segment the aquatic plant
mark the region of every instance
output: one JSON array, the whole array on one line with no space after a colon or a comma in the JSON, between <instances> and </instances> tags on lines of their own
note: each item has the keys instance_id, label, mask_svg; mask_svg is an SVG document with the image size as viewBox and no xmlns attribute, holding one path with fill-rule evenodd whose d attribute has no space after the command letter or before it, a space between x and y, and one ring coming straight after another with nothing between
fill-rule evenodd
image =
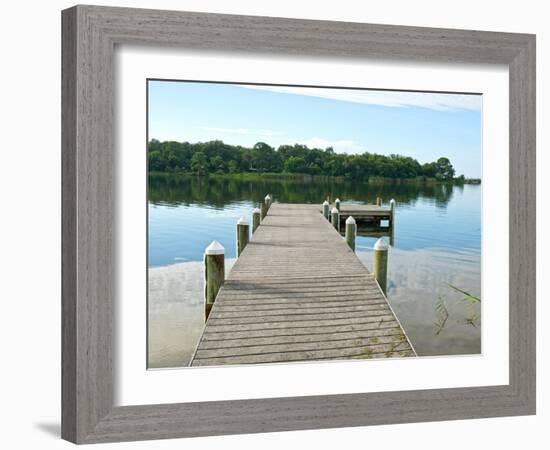
<instances>
[{"instance_id":1,"label":"aquatic plant","mask_svg":"<svg viewBox=\"0 0 550 450\"><path fill-rule=\"evenodd\" d=\"M436 320L434 323L436 330L435 335L439 335L445 326L449 317L449 313L444 300L442 296L439 296L439 301L435 304Z\"/></svg>"},{"instance_id":2,"label":"aquatic plant","mask_svg":"<svg viewBox=\"0 0 550 450\"><path fill-rule=\"evenodd\" d=\"M481 298L470 293L457 287L450 284L448 284L452 289L464 295L465 296L463 300L473 303L481 302Z\"/></svg>"}]
</instances>

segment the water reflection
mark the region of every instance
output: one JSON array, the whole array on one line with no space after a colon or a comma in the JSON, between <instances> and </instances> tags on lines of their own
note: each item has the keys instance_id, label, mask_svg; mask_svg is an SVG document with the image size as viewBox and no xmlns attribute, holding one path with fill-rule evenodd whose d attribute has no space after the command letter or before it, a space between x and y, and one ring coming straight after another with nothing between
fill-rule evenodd
<instances>
[{"instance_id":1,"label":"water reflection","mask_svg":"<svg viewBox=\"0 0 550 450\"><path fill-rule=\"evenodd\" d=\"M360 223L357 225L356 238L363 238L361 237L370 238L378 238L385 237L388 241L391 246L395 246L394 233L394 228L390 226L380 226L369 224L364 224Z\"/></svg>"},{"instance_id":2,"label":"water reflection","mask_svg":"<svg viewBox=\"0 0 550 450\"><path fill-rule=\"evenodd\" d=\"M439 208L445 209L455 191L461 191L465 187L437 184L369 184L353 183L331 179L315 179L305 176L295 180L269 180L255 181L224 179L212 177L203 177L150 175L149 180L149 200L152 204L177 206L182 205L201 205L221 209L237 202L248 202L257 203L263 200L267 193L272 193L277 201L291 203L321 203L327 197L333 200L339 198L343 201L353 201L363 203L374 203L377 196L387 201L393 197L399 204L414 207L419 200L427 199Z\"/></svg>"}]
</instances>

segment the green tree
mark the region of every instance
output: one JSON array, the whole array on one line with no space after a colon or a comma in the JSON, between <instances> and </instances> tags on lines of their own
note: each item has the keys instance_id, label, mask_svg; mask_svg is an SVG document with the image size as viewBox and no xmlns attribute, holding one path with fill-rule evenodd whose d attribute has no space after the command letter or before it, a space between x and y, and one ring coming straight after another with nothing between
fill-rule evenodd
<instances>
[{"instance_id":1,"label":"green tree","mask_svg":"<svg viewBox=\"0 0 550 450\"><path fill-rule=\"evenodd\" d=\"M224 173L225 165L223 158L219 155L217 155L210 159L210 170L214 172Z\"/></svg>"},{"instance_id":2,"label":"green tree","mask_svg":"<svg viewBox=\"0 0 550 450\"><path fill-rule=\"evenodd\" d=\"M284 168L285 172L292 173L306 173L307 166L304 158L300 157L291 156L286 160Z\"/></svg>"},{"instance_id":3,"label":"green tree","mask_svg":"<svg viewBox=\"0 0 550 450\"><path fill-rule=\"evenodd\" d=\"M317 163L313 162L312 162L307 165L307 173L313 175L318 175L321 173L321 169Z\"/></svg>"},{"instance_id":4,"label":"green tree","mask_svg":"<svg viewBox=\"0 0 550 450\"><path fill-rule=\"evenodd\" d=\"M422 165L421 172L423 176L433 178L431 177L435 177L436 173L436 167L435 163L426 163Z\"/></svg>"},{"instance_id":5,"label":"green tree","mask_svg":"<svg viewBox=\"0 0 550 450\"><path fill-rule=\"evenodd\" d=\"M439 179L445 180L449 180L453 178L455 174L455 171L449 159L445 157L441 157L436 161L435 166L435 177Z\"/></svg>"},{"instance_id":6,"label":"green tree","mask_svg":"<svg viewBox=\"0 0 550 450\"><path fill-rule=\"evenodd\" d=\"M267 144L262 142L257 142L254 146L252 150L252 156L251 161L253 166L257 171L264 172L279 172L282 168L282 162L279 155L275 151L274 149Z\"/></svg>"},{"instance_id":7,"label":"green tree","mask_svg":"<svg viewBox=\"0 0 550 450\"><path fill-rule=\"evenodd\" d=\"M198 175L205 175L208 170L208 164L206 155L202 152L197 152L192 155L191 161L191 168L194 173Z\"/></svg>"},{"instance_id":8,"label":"green tree","mask_svg":"<svg viewBox=\"0 0 550 450\"><path fill-rule=\"evenodd\" d=\"M148 157L148 170L151 171L163 171L165 168L165 162L162 157L161 152L158 150L153 150L155 151L150 151Z\"/></svg>"}]
</instances>

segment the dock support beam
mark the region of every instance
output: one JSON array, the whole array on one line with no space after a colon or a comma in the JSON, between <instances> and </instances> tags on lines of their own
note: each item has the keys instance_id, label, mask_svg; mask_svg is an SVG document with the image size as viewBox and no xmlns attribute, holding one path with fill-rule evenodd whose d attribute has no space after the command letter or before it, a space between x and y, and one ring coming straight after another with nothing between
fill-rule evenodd
<instances>
[{"instance_id":1,"label":"dock support beam","mask_svg":"<svg viewBox=\"0 0 550 450\"><path fill-rule=\"evenodd\" d=\"M261 212L259 208L255 208L253 211L252 217L253 219L253 230L252 228L253 233L254 233L260 224L260 218Z\"/></svg>"},{"instance_id":2,"label":"dock support beam","mask_svg":"<svg viewBox=\"0 0 550 450\"><path fill-rule=\"evenodd\" d=\"M341 203L339 198L338 197L335 201L335 207L339 212L340 210L340 203Z\"/></svg>"},{"instance_id":3,"label":"dock support beam","mask_svg":"<svg viewBox=\"0 0 550 450\"><path fill-rule=\"evenodd\" d=\"M329 203L328 201L324 201L323 206L323 213L324 217L328 220L330 220L330 210Z\"/></svg>"},{"instance_id":4,"label":"dock support beam","mask_svg":"<svg viewBox=\"0 0 550 450\"><path fill-rule=\"evenodd\" d=\"M245 217L241 217L237 223L237 233L236 231L237 237L236 241L237 249L237 256L241 256L240 255L248 243L249 239L249 224Z\"/></svg>"},{"instance_id":5,"label":"dock support beam","mask_svg":"<svg viewBox=\"0 0 550 450\"><path fill-rule=\"evenodd\" d=\"M205 320L207 319L220 289L224 282L225 274L225 259L224 255L225 251L223 246L217 241L213 241L206 249L204 254L205 272Z\"/></svg>"},{"instance_id":6,"label":"dock support beam","mask_svg":"<svg viewBox=\"0 0 550 450\"><path fill-rule=\"evenodd\" d=\"M374 246L374 253L373 270L374 276L378 283L383 293L386 294L387 290L387 279L388 257L388 245L383 238L379 238L376 242Z\"/></svg>"},{"instance_id":7,"label":"dock support beam","mask_svg":"<svg viewBox=\"0 0 550 450\"><path fill-rule=\"evenodd\" d=\"M338 232L340 231L340 227L339 210L335 207L334 207L331 212L331 220L332 224L334 227Z\"/></svg>"},{"instance_id":8,"label":"dock support beam","mask_svg":"<svg viewBox=\"0 0 550 450\"><path fill-rule=\"evenodd\" d=\"M391 199L389 205L390 203L391 219L391 226L393 229L395 215L395 211L396 203L394 199Z\"/></svg>"},{"instance_id":9,"label":"dock support beam","mask_svg":"<svg viewBox=\"0 0 550 450\"><path fill-rule=\"evenodd\" d=\"M355 251L355 243L356 233L357 227L355 219L351 216L350 216L346 219L345 226L345 239L350 248L354 251Z\"/></svg>"}]
</instances>

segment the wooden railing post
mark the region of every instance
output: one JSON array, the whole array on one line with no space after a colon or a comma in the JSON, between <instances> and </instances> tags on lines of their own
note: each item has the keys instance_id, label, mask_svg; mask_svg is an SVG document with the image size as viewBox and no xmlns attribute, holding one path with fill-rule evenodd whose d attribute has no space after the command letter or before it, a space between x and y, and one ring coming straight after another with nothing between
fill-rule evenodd
<instances>
[{"instance_id":1,"label":"wooden railing post","mask_svg":"<svg viewBox=\"0 0 550 450\"><path fill-rule=\"evenodd\" d=\"M340 225L339 212L337 208L335 207L334 207L331 212L331 221L335 229L338 231L340 230Z\"/></svg>"},{"instance_id":2,"label":"wooden railing post","mask_svg":"<svg viewBox=\"0 0 550 450\"><path fill-rule=\"evenodd\" d=\"M261 212L259 208L255 208L253 211L252 218L253 216L253 230L252 228L253 233L254 233L260 224L260 220Z\"/></svg>"},{"instance_id":3,"label":"wooden railing post","mask_svg":"<svg viewBox=\"0 0 550 450\"><path fill-rule=\"evenodd\" d=\"M217 241L213 241L206 249L204 255L205 297L205 320L207 319L220 289L224 282L225 274L225 259L224 255L225 251L223 246Z\"/></svg>"},{"instance_id":4,"label":"wooden railing post","mask_svg":"<svg viewBox=\"0 0 550 450\"><path fill-rule=\"evenodd\" d=\"M338 197L335 201L335 207L339 212L340 210L340 203L341 203L339 198Z\"/></svg>"},{"instance_id":5,"label":"wooden railing post","mask_svg":"<svg viewBox=\"0 0 550 450\"><path fill-rule=\"evenodd\" d=\"M374 276L378 283L383 293L386 294L387 288L387 280L388 258L388 245L383 238L379 238L376 242L374 246L373 265L373 270Z\"/></svg>"},{"instance_id":6,"label":"wooden railing post","mask_svg":"<svg viewBox=\"0 0 550 450\"><path fill-rule=\"evenodd\" d=\"M236 241L237 251L237 256L241 256L240 255L248 243L249 239L249 224L245 217L241 217L237 223L237 229L236 233L237 237Z\"/></svg>"},{"instance_id":7,"label":"wooden railing post","mask_svg":"<svg viewBox=\"0 0 550 450\"><path fill-rule=\"evenodd\" d=\"M329 202L325 200L323 204L323 213L324 217L328 220L330 219L330 211Z\"/></svg>"},{"instance_id":8,"label":"wooden railing post","mask_svg":"<svg viewBox=\"0 0 550 450\"><path fill-rule=\"evenodd\" d=\"M345 224L345 239L349 246L354 252L355 250L355 243L356 233L357 227L355 219L351 216L350 216L346 219Z\"/></svg>"}]
</instances>

